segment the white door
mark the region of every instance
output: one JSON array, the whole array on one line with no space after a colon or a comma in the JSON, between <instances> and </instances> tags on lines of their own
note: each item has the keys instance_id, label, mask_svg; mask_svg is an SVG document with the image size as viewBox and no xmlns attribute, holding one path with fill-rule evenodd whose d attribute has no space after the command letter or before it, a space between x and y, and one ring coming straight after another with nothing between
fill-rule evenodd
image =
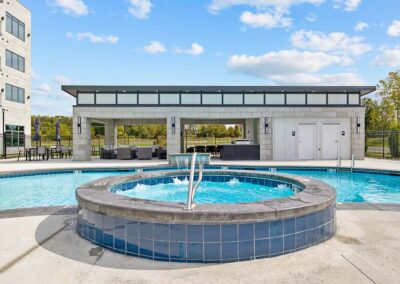
<instances>
[{"instance_id":1,"label":"white door","mask_svg":"<svg viewBox=\"0 0 400 284\"><path fill-rule=\"evenodd\" d=\"M328 160L333 159L337 159L338 156L340 152L340 124L323 124L322 127L322 159Z\"/></svg>"},{"instance_id":2,"label":"white door","mask_svg":"<svg viewBox=\"0 0 400 284\"><path fill-rule=\"evenodd\" d=\"M298 159L303 160L315 160L316 158L316 124L299 124L298 127Z\"/></svg>"}]
</instances>

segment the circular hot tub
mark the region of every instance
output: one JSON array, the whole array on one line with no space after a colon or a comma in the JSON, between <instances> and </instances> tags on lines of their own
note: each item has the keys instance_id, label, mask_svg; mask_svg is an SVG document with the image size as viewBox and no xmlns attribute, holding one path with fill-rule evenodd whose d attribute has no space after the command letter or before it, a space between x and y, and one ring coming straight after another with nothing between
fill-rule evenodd
<instances>
[{"instance_id":1,"label":"circular hot tub","mask_svg":"<svg viewBox=\"0 0 400 284\"><path fill-rule=\"evenodd\" d=\"M124 254L161 261L216 263L238 261L277 256L309 247L330 238L335 232L335 208L336 192L334 188L320 181L291 175L250 171L218 170L206 170L203 177L204 187L196 193L196 205L193 210L186 210L182 193L171 192L171 184L177 183L181 185L189 174L189 171L172 171L141 173L108 177L83 185L77 189L76 194L80 209L77 230L81 236L99 245ZM241 186L240 191L230 190L233 181ZM215 193L215 184L221 184L222 192ZM231 195L241 195L236 199ZM134 195L126 194L129 190Z\"/></svg>"}]
</instances>

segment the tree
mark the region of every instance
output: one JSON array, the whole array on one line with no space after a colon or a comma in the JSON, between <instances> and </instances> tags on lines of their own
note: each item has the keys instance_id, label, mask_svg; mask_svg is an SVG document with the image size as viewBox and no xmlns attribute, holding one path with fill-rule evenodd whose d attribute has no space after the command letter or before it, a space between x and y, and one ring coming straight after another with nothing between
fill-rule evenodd
<instances>
[{"instance_id":1,"label":"tree","mask_svg":"<svg viewBox=\"0 0 400 284\"><path fill-rule=\"evenodd\" d=\"M398 123L400 118L400 70L397 70L397 71L389 73L387 78L383 80L380 80L378 85L377 87L379 95L384 99L386 99L390 101L390 102L393 106L395 113L396 123Z\"/></svg>"},{"instance_id":2,"label":"tree","mask_svg":"<svg viewBox=\"0 0 400 284\"><path fill-rule=\"evenodd\" d=\"M365 126L366 130L375 130L380 129L380 121L376 121L377 118L379 113L379 104L377 101L370 98L363 98L362 103L362 105L366 107L365 116Z\"/></svg>"}]
</instances>

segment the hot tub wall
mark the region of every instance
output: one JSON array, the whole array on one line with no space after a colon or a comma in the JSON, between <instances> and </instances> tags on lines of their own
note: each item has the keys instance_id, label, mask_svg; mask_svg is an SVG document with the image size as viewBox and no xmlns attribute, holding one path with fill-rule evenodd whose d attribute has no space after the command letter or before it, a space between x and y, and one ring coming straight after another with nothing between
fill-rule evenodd
<instances>
[{"instance_id":1,"label":"hot tub wall","mask_svg":"<svg viewBox=\"0 0 400 284\"><path fill-rule=\"evenodd\" d=\"M80 235L97 244L121 253L155 260L187 262L229 262L269 257L290 253L305 248L323 241L331 237L335 232L335 204L325 209L309 214L285 219L269 220L231 224L221 223L188 224L180 223L159 223L108 216L83 209L79 215L77 228Z\"/></svg>"}]
</instances>

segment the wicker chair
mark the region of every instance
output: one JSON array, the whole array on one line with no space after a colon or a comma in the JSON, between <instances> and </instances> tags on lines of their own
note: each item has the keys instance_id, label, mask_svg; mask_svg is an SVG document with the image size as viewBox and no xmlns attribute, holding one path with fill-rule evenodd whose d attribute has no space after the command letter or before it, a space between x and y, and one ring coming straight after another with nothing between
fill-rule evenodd
<instances>
[{"instance_id":1,"label":"wicker chair","mask_svg":"<svg viewBox=\"0 0 400 284\"><path fill-rule=\"evenodd\" d=\"M140 160L148 160L152 159L152 147L139 147L137 150L137 158Z\"/></svg>"}]
</instances>

